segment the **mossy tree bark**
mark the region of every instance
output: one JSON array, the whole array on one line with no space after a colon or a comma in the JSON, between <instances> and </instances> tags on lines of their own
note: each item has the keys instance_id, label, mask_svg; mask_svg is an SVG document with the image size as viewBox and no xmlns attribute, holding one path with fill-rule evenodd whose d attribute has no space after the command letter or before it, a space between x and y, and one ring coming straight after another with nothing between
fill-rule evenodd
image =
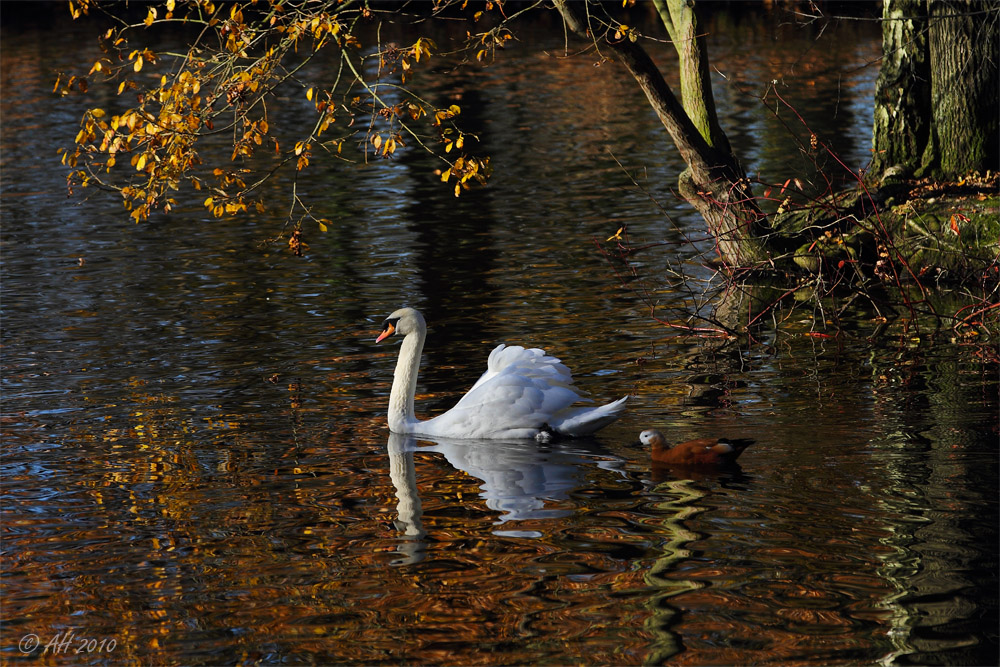
<instances>
[{"instance_id":1,"label":"mossy tree bark","mask_svg":"<svg viewBox=\"0 0 1000 667\"><path fill-rule=\"evenodd\" d=\"M986 3L973 0L885 0L883 7L883 61L876 87L873 139L874 156L870 172L877 181L890 176L928 176L943 180L955 179L974 171L998 170L999 123L996 111L998 83L998 42L1000 19L1000 3L995 0Z\"/></svg>"},{"instance_id":2,"label":"mossy tree bark","mask_svg":"<svg viewBox=\"0 0 1000 667\"><path fill-rule=\"evenodd\" d=\"M698 31L696 12L683 0L657 1L657 8L678 52L682 74L683 105L677 98L644 48L628 37L616 36L607 27L591 25L580 9L587 4L563 0L555 0L555 4L569 30L581 37L595 41L602 52L611 52L638 83L688 166L679 178L679 191L701 214L715 240L719 255L729 267L749 267L768 261L761 227L764 216L757 205L743 171L718 123L709 80L708 60L703 37Z\"/></svg>"},{"instance_id":3,"label":"mossy tree bark","mask_svg":"<svg viewBox=\"0 0 1000 667\"><path fill-rule=\"evenodd\" d=\"M711 84L706 38L705 33L698 30L699 21L695 5L683 0L654 0L654 5L677 53L679 66L681 97L684 110L702 136L711 147L723 152L731 152L729 142L718 121Z\"/></svg>"},{"instance_id":4,"label":"mossy tree bark","mask_svg":"<svg viewBox=\"0 0 1000 667\"><path fill-rule=\"evenodd\" d=\"M922 159L924 167L937 173L940 178L956 178L975 170L997 169L1000 135L997 108L998 82L998 47L1000 43L1000 2L982 2L970 0L928 2L929 27L928 38L931 64L931 106L933 114L932 136L936 150Z\"/></svg>"}]
</instances>

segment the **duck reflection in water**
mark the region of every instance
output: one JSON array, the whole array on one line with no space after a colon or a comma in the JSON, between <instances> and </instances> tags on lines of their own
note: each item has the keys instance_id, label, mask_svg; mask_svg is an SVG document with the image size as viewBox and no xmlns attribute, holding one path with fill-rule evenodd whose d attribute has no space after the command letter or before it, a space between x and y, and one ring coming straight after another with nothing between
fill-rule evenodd
<instances>
[{"instance_id":1,"label":"duck reflection in water","mask_svg":"<svg viewBox=\"0 0 1000 667\"><path fill-rule=\"evenodd\" d=\"M480 480L480 496L488 509L500 513L497 524L521 520L551 519L569 515L571 511L545 507L548 502L566 499L571 491L579 487L585 468L593 465L622 474L625 461L609 456L593 441L579 439L550 445L524 440L460 440L420 437L420 442L433 444L418 447L416 436L391 433L387 445L390 462L390 475L399 501L397 527L410 541L423 541L426 535L422 522L422 506L418 493L413 455L415 451L441 453L452 467ZM533 532L510 530L496 531L505 535L538 536ZM586 454L599 454L608 460L596 459Z\"/></svg>"}]
</instances>

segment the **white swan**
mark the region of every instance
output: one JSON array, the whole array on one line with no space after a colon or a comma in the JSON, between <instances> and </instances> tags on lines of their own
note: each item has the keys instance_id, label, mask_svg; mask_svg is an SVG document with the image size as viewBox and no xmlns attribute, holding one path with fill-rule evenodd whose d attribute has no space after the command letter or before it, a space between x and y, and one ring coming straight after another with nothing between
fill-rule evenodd
<instances>
[{"instance_id":1,"label":"white swan","mask_svg":"<svg viewBox=\"0 0 1000 667\"><path fill-rule=\"evenodd\" d=\"M403 336L389 400L388 422L391 432L447 438L472 439L502 439L543 438L551 433L567 436L582 436L592 433L617 419L623 411L627 396L600 407L570 407L583 399L575 388L570 371L557 359L540 350L500 344L489 355L487 370L452 409L425 422L415 418L414 401L419 364L426 335L426 324L422 315L413 308L401 308L388 316L376 343L396 333Z\"/></svg>"}]
</instances>

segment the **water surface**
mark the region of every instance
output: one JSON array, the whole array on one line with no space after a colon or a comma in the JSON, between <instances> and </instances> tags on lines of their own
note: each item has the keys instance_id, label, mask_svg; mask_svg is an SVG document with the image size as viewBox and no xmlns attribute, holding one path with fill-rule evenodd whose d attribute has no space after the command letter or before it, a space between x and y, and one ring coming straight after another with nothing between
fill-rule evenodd
<instances>
[{"instance_id":1,"label":"water surface","mask_svg":"<svg viewBox=\"0 0 1000 667\"><path fill-rule=\"evenodd\" d=\"M989 346L935 330L901 332L860 316L831 340L804 335L827 326L809 310L747 344L679 336L653 319L635 280L624 285L595 245L626 222L634 243L667 241L635 260L658 308L686 308L702 296L656 285L672 269L707 278L701 221L671 194L682 165L636 88L610 63L560 57L561 33L515 45L493 67L434 74L429 95L459 102L497 170L488 188L453 198L425 157L408 153L392 164L306 172L299 186L334 223L329 233L308 232L309 252L299 259L278 242L288 183L275 183L273 211L246 218L216 221L195 202L136 226L113 198L67 199L55 149L68 144L87 101L52 96L53 73L94 57L92 29L59 21L55 29L23 20L2 32L3 624L0 652L5 661L35 661L17 646L30 633L45 643L65 631L115 649L72 656L83 664L375 663L380 664L995 664L997 660L997 364ZM715 17L711 50L723 123L751 173L778 184L795 175L820 182L789 116L759 104L769 80L854 169L867 161L878 28L854 22L804 31L749 12ZM384 415L397 347L372 344L384 316L404 303L422 309L431 327L418 394L418 412L427 417L451 406L484 369L487 354L499 341L540 346L563 359L598 400L632 394L629 414L591 439L561 443L429 442L391 436ZM710 435L755 437L738 470L698 475L652 467L636 436L653 425L675 440ZM304 112L289 102L292 123Z\"/></svg>"}]
</instances>

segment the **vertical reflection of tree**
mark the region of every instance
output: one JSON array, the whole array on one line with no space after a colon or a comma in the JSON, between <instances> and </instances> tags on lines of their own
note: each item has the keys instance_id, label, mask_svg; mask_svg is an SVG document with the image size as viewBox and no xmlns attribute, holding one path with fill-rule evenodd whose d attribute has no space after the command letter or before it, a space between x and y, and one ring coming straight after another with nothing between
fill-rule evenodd
<instances>
[{"instance_id":1,"label":"vertical reflection of tree","mask_svg":"<svg viewBox=\"0 0 1000 667\"><path fill-rule=\"evenodd\" d=\"M971 346L956 346L932 356L922 345L894 346L890 343L872 353L872 407L876 420L886 426L879 445L887 457L883 506L891 535L882 542L892 549L883 559L878 572L897 592L883 601L888 614L889 636L894 649L883 661L886 665L904 655L934 655L949 664L996 664L995 619L997 521L995 435L986 431L991 407L996 415L996 402L982 400L982 372L996 376L996 366L979 362Z\"/></svg>"},{"instance_id":2,"label":"vertical reflection of tree","mask_svg":"<svg viewBox=\"0 0 1000 667\"><path fill-rule=\"evenodd\" d=\"M666 515L661 524L662 531L668 538L663 547L663 553L644 576L644 580L649 587L656 591L643 605L652 612L646 622L646 628L655 639L645 660L644 664L661 664L684 649L680 637L669 628L678 620L679 611L667 601L674 596L703 587L698 582L673 578L669 576L679 562L689 557L690 553L686 548L687 543L699 538L698 534L685 527L684 521L703 510L694 504L708 494L694 486L692 480L680 479L666 481L657 486L655 492L664 494L671 499L655 506Z\"/></svg>"}]
</instances>

